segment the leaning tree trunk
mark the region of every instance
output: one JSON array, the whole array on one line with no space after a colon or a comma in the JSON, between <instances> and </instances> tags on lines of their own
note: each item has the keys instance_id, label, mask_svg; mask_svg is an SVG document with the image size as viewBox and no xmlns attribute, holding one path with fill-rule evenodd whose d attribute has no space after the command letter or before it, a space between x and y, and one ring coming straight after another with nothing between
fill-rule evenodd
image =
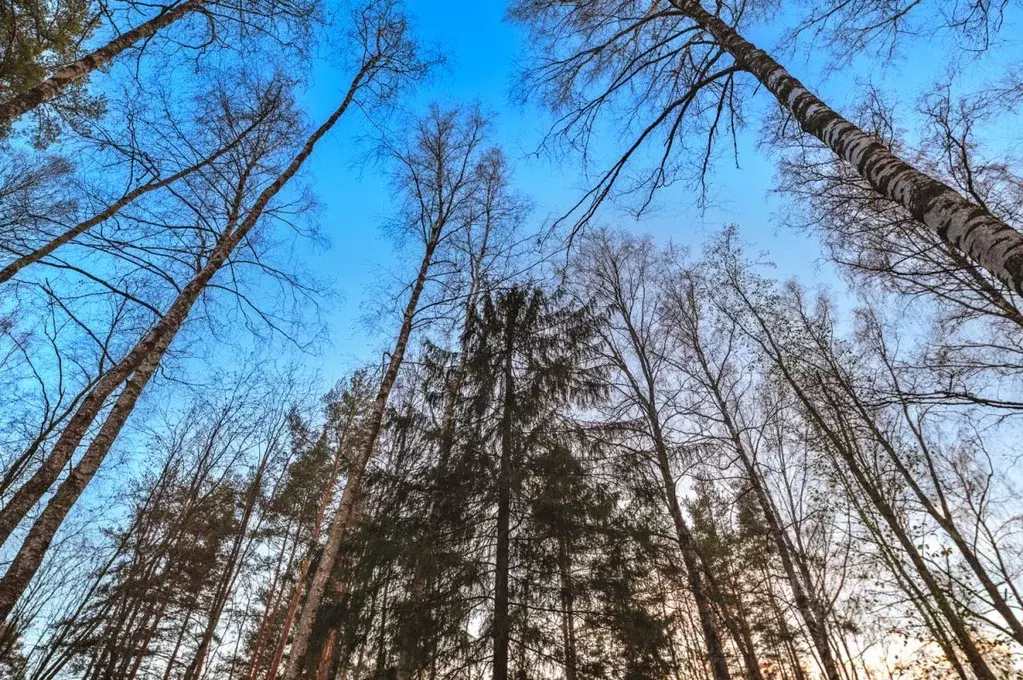
<instances>
[{"instance_id":1,"label":"leaning tree trunk","mask_svg":"<svg viewBox=\"0 0 1023 680\"><path fill-rule=\"evenodd\" d=\"M132 376L121 393L101 429L91 443L81 461L75 466L32 526L13 561L0 581L0 620L5 620L38 569L57 530L78 498L95 474L110 447L134 406L140 393L155 371L166 348L166 344Z\"/></svg>"},{"instance_id":2,"label":"leaning tree trunk","mask_svg":"<svg viewBox=\"0 0 1023 680\"><path fill-rule=\"evenodd\" d=\"M275 680L284 655L286 644L300 604L306 581L312 562L312 554L301 558L296 579L281 628L277 635L277 640L267 675L267 680ZM321 494L308 543L310 551L314 550L319 541L325 515L334 495L334 486L337 480L343 455L342 449L347 442L347 433L336 450L329 479ZM346 428L350 427L350 423L346 423Z\"/></svg>"},{"instance_id":3,"label":"leaning tree trunk","mask_svg":"<svg viewBox=\"0 0 1023 680\"><path fill-rule=\"evenodd\" d=\"M647 359L646 345L626 311L630 308L617 290L615 297L633 350L638 358L644 386L632 378L623 360L619 359L630 378L631 387L649 428L649 435L654 446L665 498L686 572L689 589L694 599L708 660L715 680L730 680L730 673L725 656L721 632L713 610L713 595L704 577L700 556L696 548L695 540L685 520L678 498L675 479L671 471L668 451L655 401L655 374Z\"/></svg>"},{"instance_id":4,"label":"leaning tree trunk","mask_svg":"<svg viewBox=\"0 0 1023 680\"><path fill-rule=\"evenodd\" d=\"M255 226L269 202L298 171L317 143L336 123L349 107L363 79L376 60L371 58L355 77L343 102L309 138L284 171L261 192L243 221L219 240L208 260L198 273L182 290L162 319L102 381L107 381L110 389L96 397L90 393L61 436L47 460L36 474L17 493L0 515L1 541L7 538L19 521L46 492L73 454L110 392L134 371L140 379L126 386L99 433L93 441L81 463L86 465L81 476L67 479L30 531L27 539L0 584L0 620L5 618L39 567L45 551L67 513L81 494L112 445L125 421L133 409L141 391L187 317L190 310L215 273L223 266L235 248Z\"/></svg>"},{"instance_id":5,"label":"leaning tree trunk","mask_svg":"<svg viewBox=\"0 0 1023 680\"><path fill-rule=\"evenodd\" d=\"M469 345L473 331L472 321L479 290L478 282L474 280L470 287L465 306L465 319L460 337L459 358L448 387L441 425L436 470L436 483L429 496L425 550L432 551L437 542L445 493L443 484L448 468L455 441L456 410L467 370ZM398 665L397 680L411 680L420 669L421 662L419 645L423 631L406 630L402 637ZM424 597L436 575L433 566L425 563L434 559L431 555L417 555L411 588L413 602L426 603Z\"/></svg>"},{"instance_id":6,"label":"leaning tree trunk","mask_svg":"<svg viewBox=\"0 0 1023 680\"><path fill-rule=\"evenodd\" d=\"M189 0L175 6L165 9L155 17L115 38L102 47L70 64L60 67L46 80L0 104L0 127L4 127L21 115L58 96L67 86L84 78L94 71L106 67L117 55L139 42L151 38L155 33L192 12L201 9L205 0Z\"/></svg>"},{"instance_id":7,"label":"leaning tree trunk","mask_svg":"<svg viewBox=\"0 0 1023 680\"><path fill-rule=\"evenodd\" d=\"M404 312L401 326L388 367L383 377L370 414L362 445L351 463L345 488L337 511L332 521L323 553L313 577L297 624L283 678L287 680L297 680L315 623L317 612L321 603L342 542L354 515L355 504L366 468L376 446L390 393L400 369L411 333L418 302L426 281L443 224L439 219L432 227L419 270Z\"/></svg>"},{"instance_id":8,"label":"leaning tree trunk","mask_svg":"<svg viewBox=\"0 0 1023 680\"><path fill-rule=\"evenodd\" d=\"M38 262L61 247L117 214L121 210L139 198L149 193L171 185L185 177L211 164L234 148L258 125L264 120L266 116L260 116L255 120L230 142L221 146L203 159L163 179L150 181L130 191L95 215L83 221L52 239L38 248L18 258L0 270L0 284L7 282L27 266Z\"/></svg>"},{"instance_id":9,"label":"leaning tree trunk","mask_svg":"<svg viewBox=\"0 0 1023 680\"><path fill-rule=\"evenodd\" d=\"M715 680L730 680L730 674L724 652L723 642L713 609L711 592L703 575L701 560L695 545L695 540L683 516L675 486L675 479L671 472L667 451L658 423L652 422L658 465L664 487L665 497L676 534L677 540L687 576L689 588L694 599L712 673Z\"/></svg>"},{"instance_id":10,"label":"leaning tree trunk","mask_svg":"<svg viewBox=\"0 0 1023 680\"><path fill-rule=\"evenodd\" d=\"M829 107L764 51L757 48L719 18L705 10L697 0L669 0L675 7L709 33L733 58L737 65L757 78L793 116L803 130L820 140L844 160L852 165L874 190L901 205L917 220L931 229L944 241L966 254L1015 292L1023 294L1023 235L979 205L966 199L949 186L916 169L888 150L879 139L863 131Z\"/></svg>"},{"instance_id":11,"label":"leaning tree trunk","mask_svg":"<svg viewBox=\"0 0 1023 680\"><path fill-rule=\"evenodd\" d=\"M767 323L742 289L733 283L733 288L741 297L744 304L765 336L758 341L800 404L805 408L810 422L822 434L837 456L841 458L858 485L890 530L919 575L932 599L954 635L957 643L963 651L975 676L980 680L995 680L995 675L973 638L963 617L946 595L912 539L903 528L895 510L868 476L858 461L856 452L850 450L848 435L836 431L803 388L802 384L792 373L785 356ZM831 401L825 389L824 395L830 409L841 418L844 411L841 406Z\"/></svg>"}]
</instances>

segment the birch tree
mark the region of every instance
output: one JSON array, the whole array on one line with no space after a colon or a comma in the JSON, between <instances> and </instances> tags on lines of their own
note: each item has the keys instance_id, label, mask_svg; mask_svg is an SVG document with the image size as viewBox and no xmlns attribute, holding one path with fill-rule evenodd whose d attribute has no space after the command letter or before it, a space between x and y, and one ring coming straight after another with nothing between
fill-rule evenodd
<instances>
[{"instance_id":1,"label":"birch tree","mask_svg":"<svg viewBox=\"0 0 1023 680\"><path fill-rule=\"evenodd\" d=\"M531 27L537 46L538 63L527 75L527 87L539 88L542 98L560 115L554 131L585 147L586 139L601 116L616 107L630 112L638 130L621 156L577 205L584 208L580 222L587 220L641 151L661 140L654 168L628 189L642 193L644 205L656 191L677 176L680 162L695 162L679 155L689 140L703 138L705 151L696 156L696 175L701 178L709 164L715 139L741 121L743 92L737 79L745 74L766 90L806 134L815 137L856 171L873 191L901 206L942 240L1013 290L1023 292L1023 235L975 201L906 162L880 141L832 109L765 52L748 41L739 31L746 21L746 5L720 4L710 11L696 0L665 0L651 3L590 0L568 3L549 0L526 0L513 5L512 14Z\"/></svg>"}]
</instances>

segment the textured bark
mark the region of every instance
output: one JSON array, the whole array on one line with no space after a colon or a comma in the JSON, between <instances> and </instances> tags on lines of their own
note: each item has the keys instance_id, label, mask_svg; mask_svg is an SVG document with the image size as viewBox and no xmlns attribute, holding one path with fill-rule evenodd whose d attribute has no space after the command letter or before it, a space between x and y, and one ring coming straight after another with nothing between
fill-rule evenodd
<instances>
[{"instance_id":1,"label":"textured bark","mask_svg":"<svg viewBox=\"0 0 1023 680\"><path fill-rule=\"evenodd\" d=\"M94 227L113 217L122 209L144 195L168 186L193 173L211 164L238 145L251 130L261 123L263 116L254 121L231 142L222 146L200 161L177 172L161 180L150 181L132 190L89 219L79 223L35 250L18 258L0 270L0 284L7 282L24 268L39 261Z\"/></svg>"},{"instance_id":2,"label":"textured bark","mask_svg":"<svg viewBox=\"0 0 1023 680\"><path fill-rule=\"evenodd\" d=\"M102 461L134 406L139 394L208 283L238 245L257 223L268 203L298 171L317 143L347 110L364 77L374 62L372 58L356 76L344 100L326 121L311 135L283 172L263 190L238 226L222 236L199 272L182 290L163 317L116 367L108 372L83 402L40 469L16 494L0 515L1 540L5 540L20 520L45 493L73 454L110 393L137 368L135 387L129 382L104 425L90 446L83 461L89 461L78 478L69 478L61 488L66 493L51 500L51 504L60 499L52 513L45 512L36 522L19 554L26 555L17 570L12 564L0 585L0 616L5 618L39 566L43 556L37 547L48 546L60 524Z\"/></svg>"},{"instance_id":3,"label":"textured bark","mask_svg":"<svg viewBox=\"0 0 1023 680\"><path fill-rule=\"evenodd\" d=\"M337 560L339 549L350 525L366 468L376 446L390 393L400 369L411 333L418 302L425 284L443 224L438 220L432 227L421 264L407 304L404 311L401 327L387 368L370 412L363 441L357 454L351 462L347 481L339 507L332 521L321 559L310 583L308 593L295 629L295 635L283 677L287 680L297 680L315 623L316 614L324 595L329 577Z\"/></svg>"},{"instance_id":4,"label":"textured bark","mask_svg":"<svg viewBox=\"0 0 1023 680\"><path fill-rule=\"evenodd\" d=\"M94 71L104 67L120 53L141 41L150 38L158 31L202 7L204 0L189 0L163 10L160 14L115 38L102 47L74 62L58 68L50 77L28 90L0 104L0 127L5 126L21 115L58 96L65 87L84 78Z\"/></svg>"},{"instance_id":5,"label":"textured bark","mask_svg":"<svg viewBox=\"0 0 1023 680\"><path fill-rule=\"evenodd\" d=\"M17 554L0 581L0 620L5 620L42 562L44 555L59 527L98 469L106 454L134 406L140 393L155 371L164 352L160 350L132 376L119 396L100 431L90 444L84 456L58 488L56 493L33 524Z\"/></svg>"},{"instance_id":6,"label":"textured bark","mask_svg":"<svg viewBox=\"0 0 1023 680\"><path fill-rule=\"evenodd\" d=\"M707 11L696 1L670 0L675 7L709 33L733 58L737 64L758 79L793 116L803 130L821 141L852 166L876 191L906 208L914 218L935 232L942 240L963 252L1014 291L1023 294L1023 235L979 205L966 199L949 186L916 169L888 150L879 139L866 133L829 107L764 51L754 46L716 16Z\"/></svg>"}]
</instances>

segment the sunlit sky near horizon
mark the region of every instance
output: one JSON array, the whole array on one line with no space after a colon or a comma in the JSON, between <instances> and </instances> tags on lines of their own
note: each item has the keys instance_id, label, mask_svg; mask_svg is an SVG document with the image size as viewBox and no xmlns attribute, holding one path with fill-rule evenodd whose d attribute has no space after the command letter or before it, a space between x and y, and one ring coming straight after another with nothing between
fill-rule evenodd
<instances>
[{"instance_id":1,"label":"sunlit sky near horizon","mask_svg":"<svg viewBox=\"0 0 1023 680\"><path fill-rule=\"evenodd\" d=\"M533 200L532 227L537 228L575 204L587 186L587 172L574 157L555 159L535 152L552 119L549 113L531 104L521 105L513 94L515 80L527 55L526 29L505 19L506 2L408 0L407 6L419 41L442 50L447 63L402 102L407 115L422 113L432 101L447 106L477 102L495 117L495 138L513 163L516 188ZM366 309L389 278L402 271L403 262L382 227L392 208L384 166L361 163L367 144L353 141L371 133L371 127L354 119L345 121L316 152L306 173L322 205L318 222L331 247L308 256L307 265L314 274L332 281L341 298L325 309L329 340L327 352L311 362L331 382L355 364L377 359L384 346L386 327L378 333L364 323ZM698 188L679 183L660 193L651 210L639 219L611 205L601 210L597 223L648 234L660 241L698 247L724 225L735 224L752 249L765 251L781 278L796 277L809 286L824 285L841 292L845 284L822 262L820 248L812 238L781 226L781 215L792 207L789 199L773 194L776 162L762 145L761 128L773 102L762 89L748 108L747 125L738 136L738 168L730 154L721 153L712 170L709 207L697 207ZM913 108L951 68L947 45L923 37L907 38L894 59L865 58L826 71L826 60L805 50L779 50L780 28L788 24L783 18L777 24L756 26L747 36L760 46L773 51L786 67L839 110L849 113L868 85L876 85L897 100L909 139L919 128L912 115ZM312 120L321 120L333 107L345 75L321 64L315 69L305 104ZM957 82L963 93L971 90L970 74L985 74L975 82L998 77L1004 67L1003 56L1016 51L994 48L978 59L970 59ZM1022 137L1017 131L1005 131L1000 142L1009 153ZM1012 41L1014 17L1009 17L1001 39ZM614 152L621 140L608 139L604 150Z\"/></svg>"}]
</instances>

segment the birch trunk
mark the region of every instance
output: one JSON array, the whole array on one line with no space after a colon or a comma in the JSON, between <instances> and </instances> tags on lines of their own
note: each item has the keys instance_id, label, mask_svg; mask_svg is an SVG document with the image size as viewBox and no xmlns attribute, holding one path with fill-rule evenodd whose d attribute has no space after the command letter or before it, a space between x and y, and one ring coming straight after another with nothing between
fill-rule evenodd
<instances>
[{"instance_id":1,"label":"birch trunk","mask_svg":"<svg viewBox=\"0 0 1023 680\"><path fill-rule=\"evenodd\" d=\"M705 10L697 0L668 0L682 13L710 34L732 57L738 66L752 74L793 116L803 131L816 137L852 166L879 193L901 205L917 220L932 230L944 241L964 253L1015 292L1023 294L1023 235L976 203L969 201L947 185L916 169L891 152L875 137L868 134L830 108L770 56L749 42L716 16Z\"/></svg>"},{"instance_id":2,"label":"birch trunk","mask_svg":"<svg viewBox=\"0 0 1023 680\"><path fill-rule=\"evenodd\" d=\"M65 87L84 78L96 70L105 67L119 54L137 43L153 36L157 31L202 8L204 0L190 0L162 10L160 14L111 40L107 44L74 62L58 68L50 77L28 90L0 104L0 127L4 127L21 115L58 96Z\"/></svg>"},{"instance_id":3,"label":"birch trunk","mask_svg":"<svg viewBox=\"0 0 1023 680\"><path fill-rule=\"evenodd\" d=\"M94 476L106 454L134 406L140 393L155 371L164 352L160 351L134 374L121 393L103 426L91 443L81 461L75 466L32 526L18 552L0 582L0 620L5 620L37 571L50 544L59 527L76 501Z\"/></svg>"},{"instance_id":4,"label":"birch trunk","mask_svg":"<svg viewBox=\"0 0 1023 680\"><path fill-rule=\"evenodd\" d=\"M724 654L723 644L719 629L713 610L710 593L703 575L701 561L695 546L695 541L683 516L676 492L676 483L670 469L667 453L659 425L655 423L653 428L656 433L654 437L659 469L664 487L665 498L674 527L688 582L689 588L694 599L712 673L715 680L730 680L730 673Z\"/></svg>"}]
</instances>

